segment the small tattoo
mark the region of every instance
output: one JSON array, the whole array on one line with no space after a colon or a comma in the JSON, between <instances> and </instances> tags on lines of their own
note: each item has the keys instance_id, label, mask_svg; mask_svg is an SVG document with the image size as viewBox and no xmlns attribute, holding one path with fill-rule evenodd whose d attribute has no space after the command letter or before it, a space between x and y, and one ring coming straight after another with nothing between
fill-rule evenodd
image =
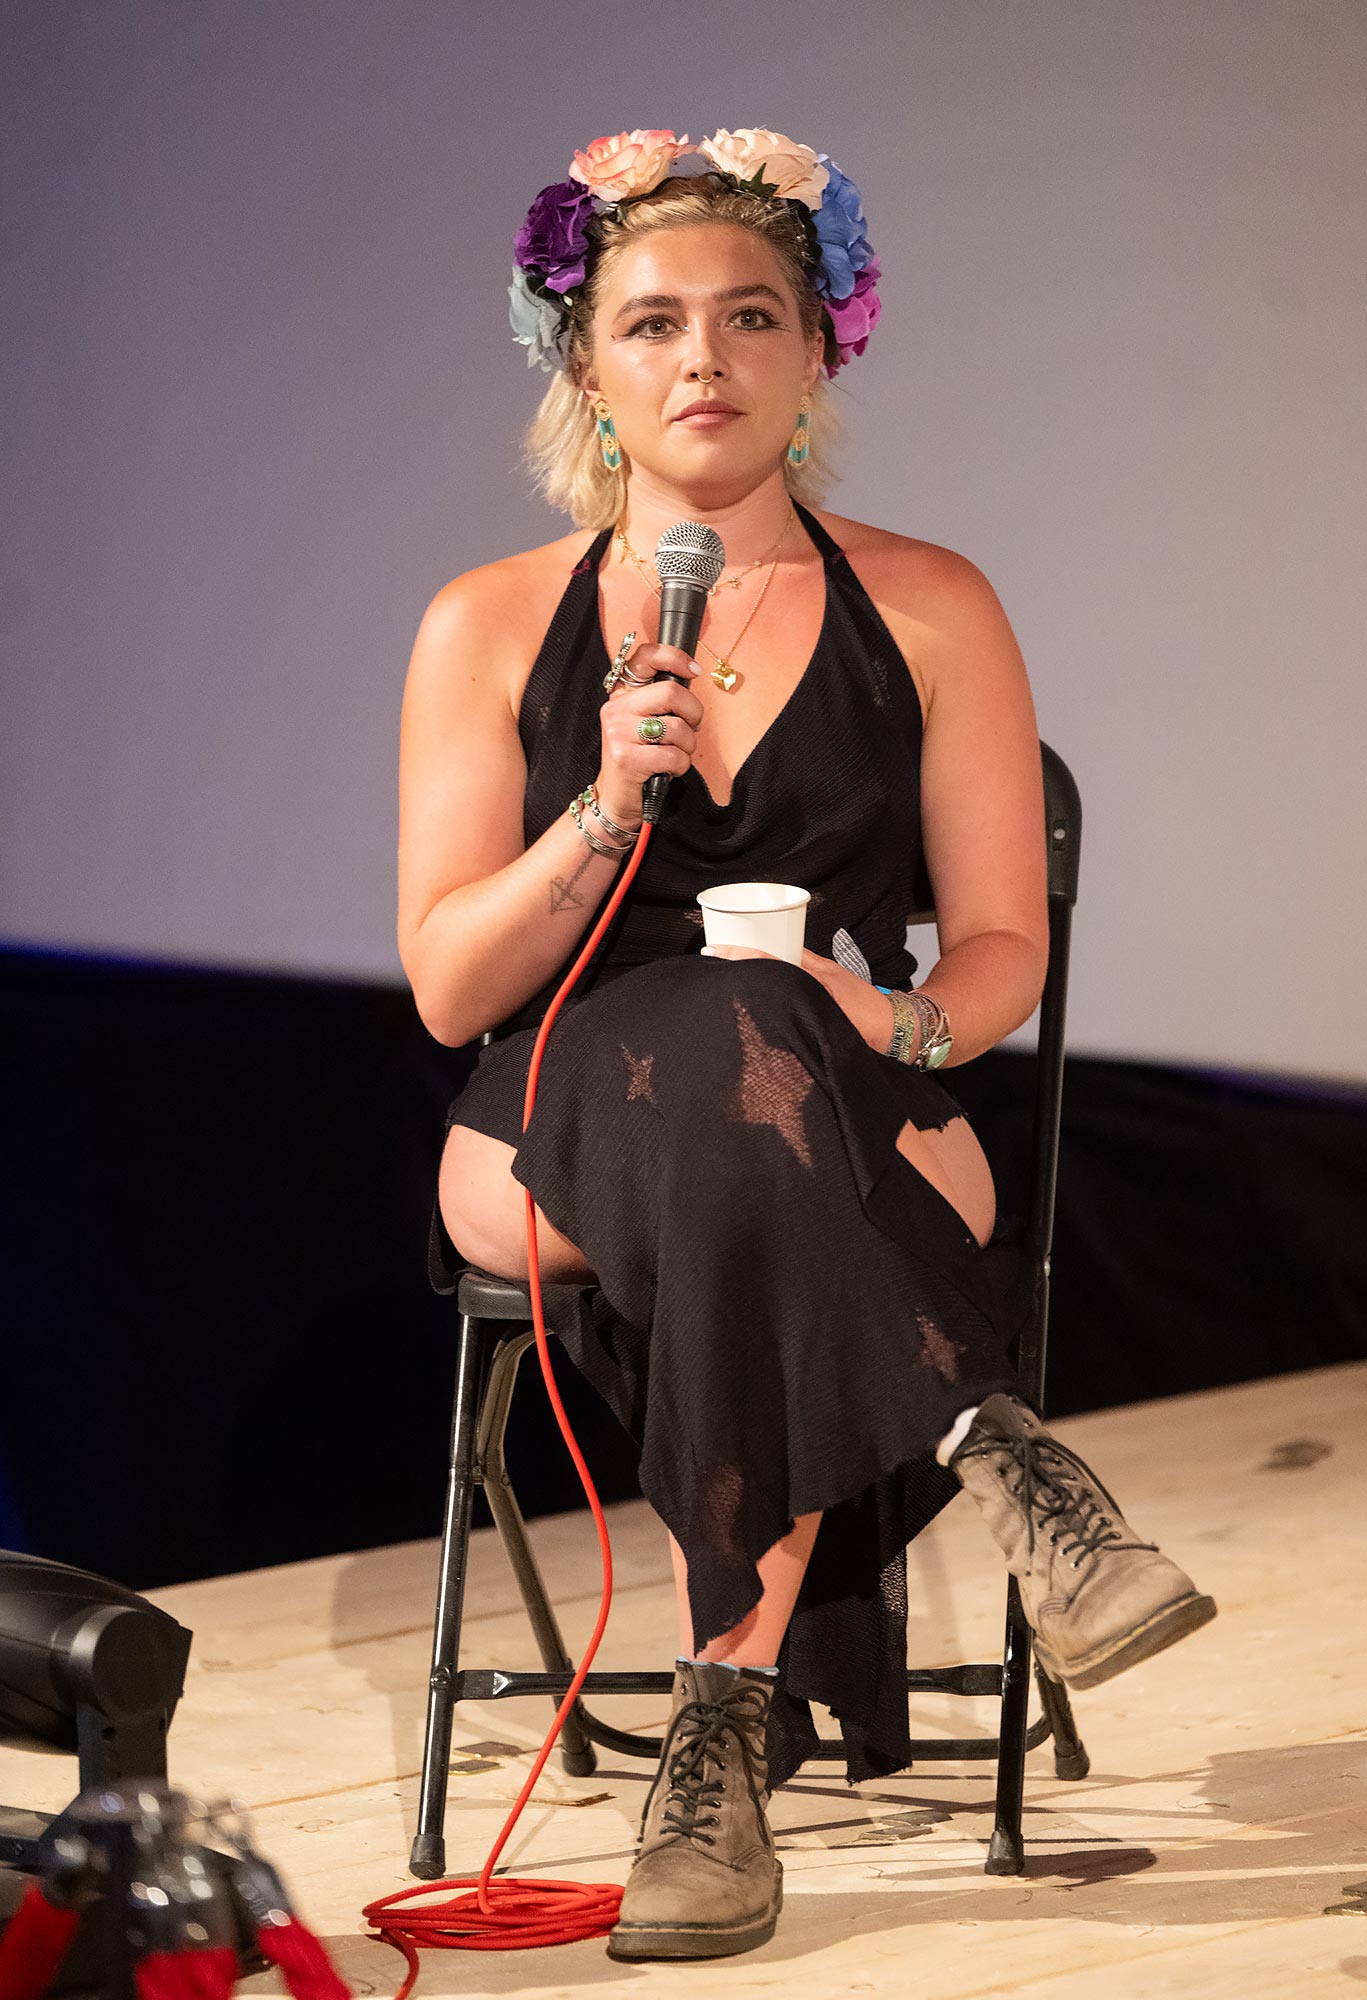
<instances>
[{"instance_id":1,"label":"small tattoo","mask_svg":"<svg viewBox=\"0 0 1367 2000\"><path fill-rule=\"evenodd\" d=\"M558 876L552 878L550 910L553 915L571 908L580 909L584 907L584 899L575 889L575 885L587 866L592 856L586 855L573 875L568 879Z\"/></svg>"},{"instance_id":2,"label":"small tattoo","mask_svg":"<svg viewBox=\"0 0 1367 2000\"><path fill-rule=\"evenodd\" d=\"M568 881L565 876L552 876L552 916L558 916L559 910L583 910L585 898L576 892L576 884L594 857L587 854Z\"/></svg>"}]
</instances>

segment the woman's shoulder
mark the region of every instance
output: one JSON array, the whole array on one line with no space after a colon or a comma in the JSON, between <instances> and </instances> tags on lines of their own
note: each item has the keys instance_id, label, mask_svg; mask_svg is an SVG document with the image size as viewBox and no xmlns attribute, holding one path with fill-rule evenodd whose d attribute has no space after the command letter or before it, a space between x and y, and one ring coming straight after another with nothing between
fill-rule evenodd
<instances>
[{"instance_id":1,"label":"woman's shoulder","mask_svg":"<svg viewBox=\"0 0 1367 2000\"><path fill-rule=\"evenodd\" d=\"M481 714L516 718L523 686L572 572L593 537L579 530L556 540L479 565L451 579L431 598L420 622L408 669L406 704L416 714L449 718Z\"/></svg>"},{"instance_id":2,"label":"woman's shoulder","mask_svg":"<svg viewBox=\"0 0 1367 2000\"><path fill-rule=\"evenodd\" d=\"M943 545L823 510L816 517L839 545L866 585L872 577L889 596L925 610L952 609L956 602L969 603L991 587L982 571L966 555Z\"/></svg>"},{"instance_id":3,"label":"woman's shoulder","mask_svg":"<svg viewBox=\"0 0 1367 2000\"><path fill-rule=\"evenodd\" d=\"M547 624L575 566L594 537L579 529L547 543L501 557L457 575L436 592L424 613L425 626L461 639L490 620L497 620L501 629L517 629L534 622L544 604L547 608L541 624Z\"/></svg>"},{"instance_id":4,"label":"woman's shoulder","mask_svg":"<svg viewBox=\"0 0 1367 2000\"><path fill-rule=\"evenodd\" d=\"M816 516L837 543L898 644L917 687L924 716L929 713L936 683L950 667L961 674L970 658L980 656L984 643L999 645L1009 630L997 593L983 572L970 558L954 549L872 524L822 511Z\"/></svg>"}]
</instances>

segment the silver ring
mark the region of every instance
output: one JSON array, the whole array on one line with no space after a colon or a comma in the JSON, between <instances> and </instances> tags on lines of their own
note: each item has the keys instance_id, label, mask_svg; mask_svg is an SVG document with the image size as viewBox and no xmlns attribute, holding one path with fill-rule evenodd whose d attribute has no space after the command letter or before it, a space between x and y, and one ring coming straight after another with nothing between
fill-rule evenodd
<instances>
[{"instance_id":1,"label":"silver ring","mask_svg":"<svg viewBox=\"0 0 1367 2000\"><path fill-rule=\"evenodd\" d=\"M657 744L663 739L665 732L665 719L660 716L652 716L639 720L637 728L638 736L643 742Z\"/></svg>"},{"instance_id":2,"label":"silver ring","mask_svg":"<svg viewBox=\"0 0 1367 2000\"><path fill-rule=\"evenodd\" d=\"M610 693L620 677L624 677L637 684L635 677L627 673L626 666L627 657L636 640L637 634L633 629L623 637L608 673L604 678L603 688Z\"/></svg>"}]
</instances>

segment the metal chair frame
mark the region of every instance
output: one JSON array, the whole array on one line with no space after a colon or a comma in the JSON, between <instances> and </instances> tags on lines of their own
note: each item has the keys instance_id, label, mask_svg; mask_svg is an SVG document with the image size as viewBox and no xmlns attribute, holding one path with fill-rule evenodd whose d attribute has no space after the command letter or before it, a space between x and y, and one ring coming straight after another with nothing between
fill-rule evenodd
<instances>
[{"instance_id":1,"label":"metal chair frame","mask_svg":"<svg viewBox=\"0 0 1367 2000\"><path fill-rule=\"evenodd\" d=\"M559 1705L575 1672L532 1550L505 1462L504 1436L519 1365L534 1336L526 1285L467 1269L458 1282L460 1327L418 1823L409 1861L413 1875L433 1881L445 1874L444 1824L455 1703L539 1693ZM1077 786L1062 759L1042 741L1048 879L1049 959L1040 1015L1031 1172L1025 1247L1034 1267L1033 1303L1021 1333L1018 1363L1026 1393L1043 1408L1050 1273L1064 1062L1064 1034L1072 913L1077 894L1082 814ZM1090 1762L1075 1727L1066 1690L1035 1667L1042 1712L1032 1725L1028 1717L1032 1641L1014 1577L1009 1577L1002 1662L907 1671L907 1691L997 1697L1001 1704L997 1736L913 1740L914 1761L996 1760L995 1823L984 1868L990 1876L1023 1873L1022 1813L1025 1753L1052 1736L1057 1777L1085 1778ZM541 1653L543 1672L460 1669L458 1660L473 1494L482 1485ZM561 1744L564 1770L585 1777L596 1769L595 1744L620 1754L657 1760L662 1742L605 1723L580 1700L566 1721ZM672 1672L598 1672L587 1675L582 1695L670 1693ZM924 904L908 922L933 922L930 884L921 867ZM827 1738L817 1756L842 1761L843 1744Z\"/></svg>"}]
</instances>

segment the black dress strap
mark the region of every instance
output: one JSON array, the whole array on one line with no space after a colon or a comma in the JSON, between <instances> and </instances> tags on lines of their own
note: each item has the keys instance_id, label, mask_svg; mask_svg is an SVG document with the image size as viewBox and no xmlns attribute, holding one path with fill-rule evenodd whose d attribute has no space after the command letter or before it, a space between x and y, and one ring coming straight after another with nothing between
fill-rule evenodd
<instances>
[{"instance_id":1,"label":"black dress strap","mask_svg":"<svg viewBox=\"0 0 1367 2000\"><path fill-rule=\"evenodd\" d=\"M793 505L802 524L825 561L845 561L845 552L811 512L795 500Z\"/></svg>"},{"instance_id":2,"label":"black dress strap","mask_svg":"<svg viewBox=\"0 0 1367 2000\"><path fill-rule=\"evenodd\" d=\"M599 532L571 571L571 581L584 575L597 572L613 531L612 526L607 526Z\"/></svg>"}]
</instances>

